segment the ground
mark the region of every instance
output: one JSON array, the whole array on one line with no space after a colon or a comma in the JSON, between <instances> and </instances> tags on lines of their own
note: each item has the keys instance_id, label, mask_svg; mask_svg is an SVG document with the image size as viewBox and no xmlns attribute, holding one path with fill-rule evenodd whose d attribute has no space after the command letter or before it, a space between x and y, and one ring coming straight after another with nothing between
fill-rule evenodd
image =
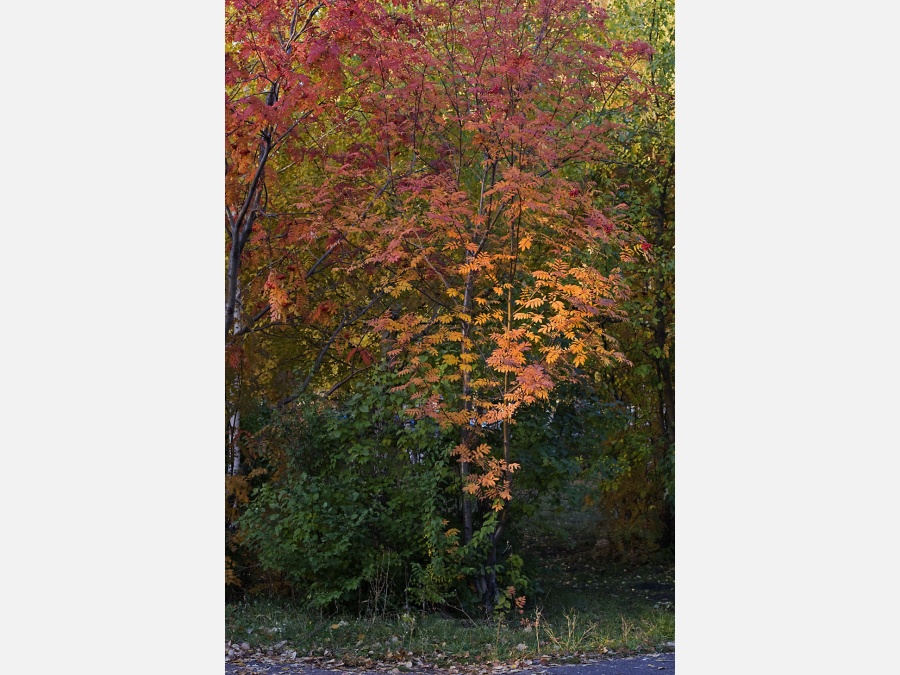
<instances>
[{"instance_id":1,"label":"ground","mask_svg":"<svg viewBox=\"0 0 900 675\"><path fill-rule=\"evenodd\" d=\"M646 675L651 672L675 673L675 654L671 652L630 657L609 659L576 665L554 666L535 668L528 667L504 672L517 673L524 675L593 675ZM338 675L339 671L328 671L317 669L301 663L270 663L250 660L226 664L226 675ZM409 672L413 675L422 675L435 673L434 669Z\"/></svg>"}]
</instances>

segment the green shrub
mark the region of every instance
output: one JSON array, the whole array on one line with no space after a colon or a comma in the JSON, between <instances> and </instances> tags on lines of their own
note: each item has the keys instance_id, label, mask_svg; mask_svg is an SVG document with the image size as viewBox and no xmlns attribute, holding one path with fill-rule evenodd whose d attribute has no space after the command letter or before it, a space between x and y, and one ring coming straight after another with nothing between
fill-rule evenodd
<instances>
[{"instance_id":1,"label":"green shrub","mask_svg":"<svg viewBox=\"0 0 900 675\"><path fill-rule=\"evenodd\" d=\"M254 550L263 569L280 572L296 592L314 607L359 603L374 612L393 606L444 602L461 576L458 536L447 517L454 512L459 488L455 465L448 454L452 444L431 420L412 420L397 413L403 409L403 396L390 393L389 380L351 395L339 408L327 408L319 402L305 401L273 420L264 452L271 478L254 492L240 523L243 541Z\"/></svg>"}]
</instances>

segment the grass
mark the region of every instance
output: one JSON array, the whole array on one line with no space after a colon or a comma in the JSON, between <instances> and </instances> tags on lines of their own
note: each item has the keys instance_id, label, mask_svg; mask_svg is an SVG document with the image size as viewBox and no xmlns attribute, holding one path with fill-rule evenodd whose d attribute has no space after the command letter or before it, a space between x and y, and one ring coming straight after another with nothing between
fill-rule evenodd
<instances>
[{"instance_id":1,"label":"grass","mask_svg":"<svg viewBox=\"0 0 900 675\"><path fill-rule=\"evenodd\" d=\"M354 667L392 664L401 672L426 664L438 667L509 664L525 661L577 661L585 655L665 650L674 639L674 568L670 559L637 566L603 563L592 552L594 538L589 516L571 508L557 512L546 510L524 527L525 558L541 562L530 570L539 591L518 621L478 621L442 613L409 612L370 619L358 616L329 616L305 610L289 601L261 599L226 605L226 639L239 644L247 642L252 648L296 651L298 657L319 657Z\"/></svg>"}]
</instances>

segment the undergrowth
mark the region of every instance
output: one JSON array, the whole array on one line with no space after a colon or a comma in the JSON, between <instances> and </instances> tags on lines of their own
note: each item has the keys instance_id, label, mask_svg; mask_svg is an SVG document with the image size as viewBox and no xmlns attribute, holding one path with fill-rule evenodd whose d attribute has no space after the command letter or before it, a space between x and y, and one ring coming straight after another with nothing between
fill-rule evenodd
<instances>
[{"instance_id":1,"label":"undergrowth","mask_svg":"<svg viewBox=\"0 0 900 675\"><path fill-rule=\"evenodd\" d=\"M376 663L394 663L402 673L412 661L429 663L437 667L531 659L575 662L585 655L669 650L674 640L674 567L669 555L639 564L604 561L596 556L591 519L570 508L555 512L545 510L524 526L522 542L534 563L531 570L537 589L523 613L492 621L469 616L459 608L444 608L440 611L388 610L383 604L365 614L350 615L306 608L290 599L258 599L226 605L226 639L260 648L278 645L296 651L297 655L339 660L346 666L368 667Z\"/></svg>"}]
</instances>

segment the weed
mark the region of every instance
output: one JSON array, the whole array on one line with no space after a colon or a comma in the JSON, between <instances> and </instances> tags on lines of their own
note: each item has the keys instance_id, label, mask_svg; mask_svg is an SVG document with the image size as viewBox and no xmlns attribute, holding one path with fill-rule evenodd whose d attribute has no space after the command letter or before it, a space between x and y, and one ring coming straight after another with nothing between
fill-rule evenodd
<instances>
[{"instance_id":1,"label":"weed","mask_svg":"<svg viewBox=\"0 0 900 675\"><path fill-rule=\"evenodd\" d=\"M571 654L582 650L585 645L589 643L591 637L595 634L597 627L596 622L588 622L588 626L581 631L578 627L578 618L577 614L574 610L570 610L564 615L565 621L565 627L557 634L551 626L546 626L547 639L564 652Z\"/></svg>"}]
</instances>

